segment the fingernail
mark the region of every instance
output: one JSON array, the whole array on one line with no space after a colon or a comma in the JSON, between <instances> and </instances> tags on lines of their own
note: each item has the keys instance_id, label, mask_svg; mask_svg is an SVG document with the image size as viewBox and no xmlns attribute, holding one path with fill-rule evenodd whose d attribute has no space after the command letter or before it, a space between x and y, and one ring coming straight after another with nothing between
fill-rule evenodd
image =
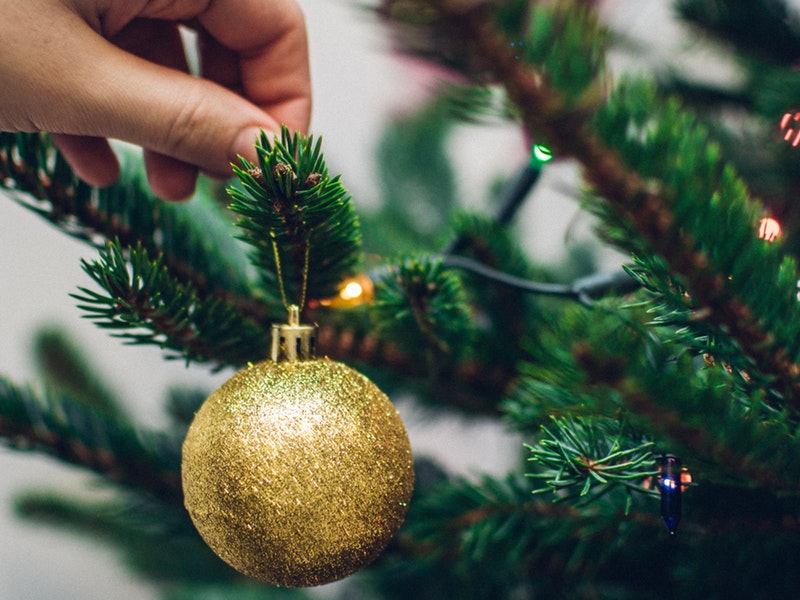
<instances>
[{"instance_id":1,"label":"fingernail","mask_svg":"<svg viewBox=\"0 0 800 600\"><path fill-rule=\"evenodd\" d=\"M236 137L232 151L233 156L236 160L240 156L252 162L257 161L257 155L255 150L255 146L259 139L263 129L258 127L250 127L241 131Z\"/></svg>"}]
</instances>

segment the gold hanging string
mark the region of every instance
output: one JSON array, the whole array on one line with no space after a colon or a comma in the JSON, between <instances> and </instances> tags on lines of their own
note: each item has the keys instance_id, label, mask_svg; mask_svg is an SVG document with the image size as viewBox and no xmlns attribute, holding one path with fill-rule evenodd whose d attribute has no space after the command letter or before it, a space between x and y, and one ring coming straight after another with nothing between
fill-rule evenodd
<instances>
[{"instance_id":1,"label":"gold hanging string","mask_svg":"<svg viewBox=\"0 0 800 600\"><path fill-rule=\"evenodd\" d=\"M281 298L285 308L289 310L292 305L288 302L284 280L282 266L277 242L274 234L270 233L276 269L276 271ZM304 251L304 262L302 275L300 299L297 305L301 311L305 304L308 284L309 268L310 242L306 237Z\"/></svg>"},{"instance_id":2,"label":"gold hanging string","mask_svg":"<svg viewBox=\"0 0 800 600\"><path fill-rule=\"evenodd\" d=\"M308 238L305 239L304 258L304 262L301 286L301 294L299 306L302 311L306 301L309 270L310 243Z\"/></svg>"}]
</instances>

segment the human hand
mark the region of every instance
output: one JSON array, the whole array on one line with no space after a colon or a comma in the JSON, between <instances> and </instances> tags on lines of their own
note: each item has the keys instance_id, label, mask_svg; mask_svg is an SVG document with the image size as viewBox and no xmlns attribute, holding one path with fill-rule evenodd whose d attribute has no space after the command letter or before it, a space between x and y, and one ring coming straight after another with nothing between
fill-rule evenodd
<instances>
[{"instance_id":1,"label":"human hand","mask_svg":"<svg viewBox=\"0 0 800 600\"><path fill-rule=\"evenodd\" d=\"M306 32L301 8L292 0L19 0L0 0L0 131L48 131L78 176L92 185L108 186L118 178L119 166L107 139L119 139L142 146L148 179L155 194L165 199L182 199L192 194L199 169L215 177L227 177L238 154L255 161L254 143L260 129L277 131L281 123L302 133L309 125L311 99ZM178 27L182 23L198 32L201 78L189 75Z\"/></svg>"}]
</instances>

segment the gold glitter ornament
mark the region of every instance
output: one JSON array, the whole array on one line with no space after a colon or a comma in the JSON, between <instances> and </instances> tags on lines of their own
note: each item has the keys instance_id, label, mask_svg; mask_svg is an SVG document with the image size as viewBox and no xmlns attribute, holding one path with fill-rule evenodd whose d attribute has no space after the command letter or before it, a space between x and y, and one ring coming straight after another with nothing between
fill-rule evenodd
<instances>
[{"instance_id":1,"label":"gold glitter ornament","mask_svg":"<svg viewBox=\"0 0 800 600\"><path fill-rule=\"evenodd\" d=\"M312 358L315 328L299 324L294 306L288 325L273 326L273 359L251 365L236 374L211 395L196 414L183 446L182 479L186 506L198 531L214 552L242 574L276 585L294 587L314 586L344 578L370 563L381 553L402 524L413 489L414 472L411 449L403 423L391 402L368 378L340 362Z\"/></svg>"}]
</instances>

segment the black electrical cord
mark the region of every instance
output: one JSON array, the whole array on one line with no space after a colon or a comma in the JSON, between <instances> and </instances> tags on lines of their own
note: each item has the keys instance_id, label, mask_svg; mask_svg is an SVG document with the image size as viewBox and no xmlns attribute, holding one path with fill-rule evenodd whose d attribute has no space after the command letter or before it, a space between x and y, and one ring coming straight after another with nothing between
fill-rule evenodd
<instances>
[{"instance_id":1,"label":"black electrical cord","mask_svg":"<svg viewBox=\"0 0 800 600\"><path fill-rule=\"evenodd\" d=\"M625 270L598 273L579 278L570 284L558 284L538 282L522 278L494 269L474 260L459 256L446 255L441 257L444 267L462 269L500 284L528 293L543 295L566 297L576 300L585 306L591 306L596 298L600 297L612 291L616 291L624 293L634 291L640 287L639 283Z\"/></svg>"},{"instance_id":2,"label":"black electrical cord","mask_svg":"<svg viewBox=\"0 0 800 600\"><path fill-rule=\"evenodd\" d=\"M439 255L445 267L462 269L495 282L529 293L570 298L578 301L585 306L591 306L594 299L614 290L624 293L638 289L639 284L624 270L594 274L580 278L569 284L557 284L538 282L525 279L494 269L472 259L456 255L463 247L464 240L457 238L449 243ZM540 177L544 163L531 160L518 169L501 190L497 202L499 207L495 216L495 221L500 224L507 224L512 220Z\"/></svg>"},{"instance_id":3,"label":"black electrical cord","mask_svg":"<svg viewBox=\"0 0 800 600\"><path fill-rule=\"evenodd\" d=\"M542 170L543 166L530 160L517 170L501 190L497 199L498 209L494 217L495 222L502 225L508 224L514 217L528 195L538 181ZM457 253L463 248L464 241L457 236L440 252L445 255Z\"/></svg>"}]
</instances>

